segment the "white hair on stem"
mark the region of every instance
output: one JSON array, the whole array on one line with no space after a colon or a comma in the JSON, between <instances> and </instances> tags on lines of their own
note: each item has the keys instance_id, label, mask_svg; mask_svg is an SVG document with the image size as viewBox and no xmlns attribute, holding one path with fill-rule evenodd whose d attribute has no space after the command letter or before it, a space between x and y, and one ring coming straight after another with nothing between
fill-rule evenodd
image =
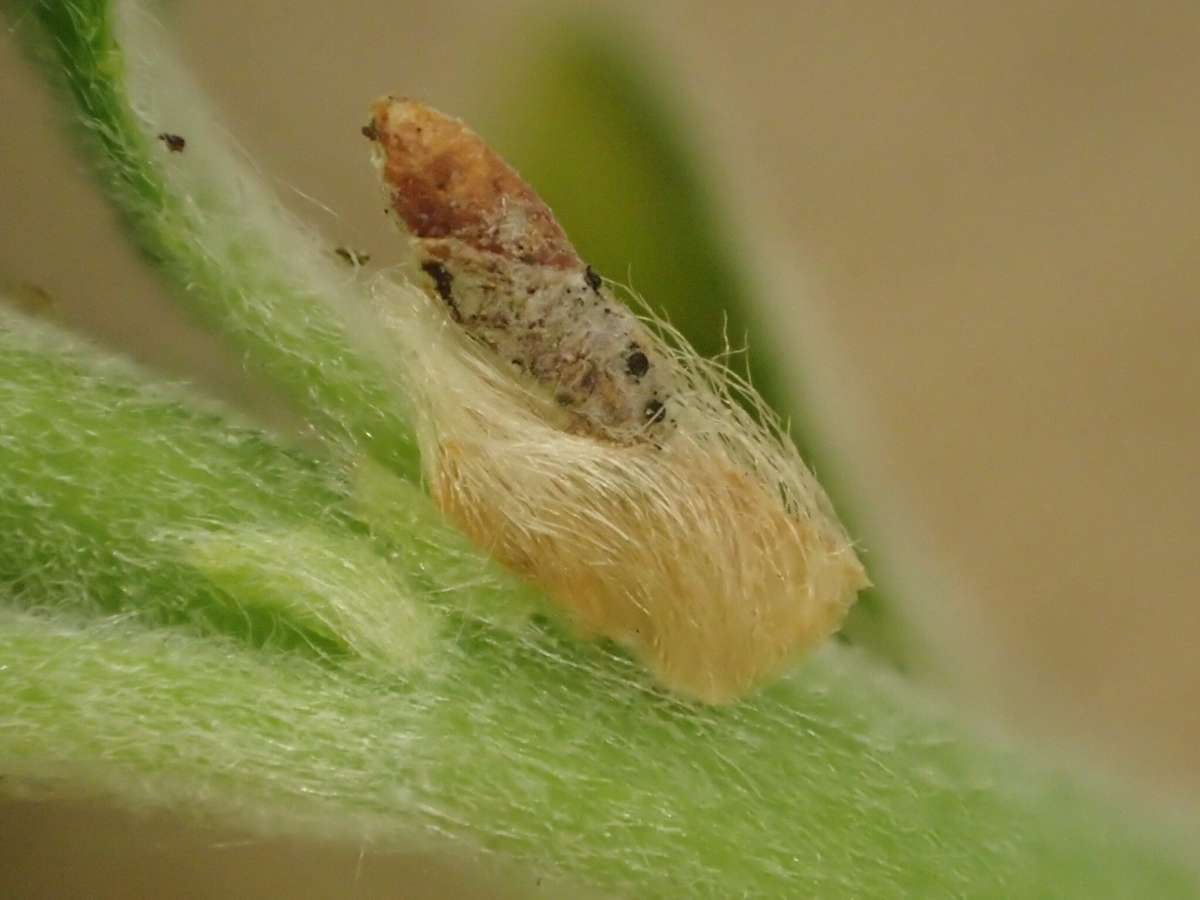
<instances>
[{"instance_id":1,"label":"white hair on stem","mask_svg":"<svg viewBox=\"0 0 1200 900\"><path fill-rule=\"evenodd\" d=\"M664 443L619 444L557 428L555 403L496 363L425 298L382 280L375 285L381 314L404 353L418 404L418 434L429 488L437 504L484 549L543 588L566 610L583 635L608 637L631 649L668 688L708 702L728 702L783 670L799 653L834 633L866 578L849 540L832 513L824 493L774 419L750 393L757 415L749 414L736 400L749 386L680 342L661 337L658 349L671 359L686 390L680 424Z\"/></svg>"}]
</instances>

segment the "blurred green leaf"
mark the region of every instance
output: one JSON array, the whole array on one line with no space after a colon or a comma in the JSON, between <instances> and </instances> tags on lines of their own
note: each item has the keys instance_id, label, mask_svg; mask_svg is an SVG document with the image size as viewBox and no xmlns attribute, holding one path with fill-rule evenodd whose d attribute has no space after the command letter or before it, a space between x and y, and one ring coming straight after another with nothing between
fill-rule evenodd
<instances>
[{"instance_id":1,"label":"blurred green leaf","mask_svg":"<svg viewBox=\"0 0 1200 900\"><path fill-rule=\"evenodd\" d=\"M701 165L702 158L664 73L650 64L652 56L640 41L609 19L590 17L529 26L527 63L518 82L492 101L488 136L550 205L581 254L597 271L642 293L652 309L665 315L700 353L710 357L747 344L749 356L731 363L736 370L742 365L767 405L791 424L791 435L802 455L821 480L852 535L859 535L854 510L838 483L844 472L824 447L821 425L787 388L782 362L769 352L777 343L767 339L771 325L757 302L734 241ZM883 573L870 567L877 586L863 592L839 635L907 671L916 666L917 647L893 605Z\"/></svg>"}]
</instances>

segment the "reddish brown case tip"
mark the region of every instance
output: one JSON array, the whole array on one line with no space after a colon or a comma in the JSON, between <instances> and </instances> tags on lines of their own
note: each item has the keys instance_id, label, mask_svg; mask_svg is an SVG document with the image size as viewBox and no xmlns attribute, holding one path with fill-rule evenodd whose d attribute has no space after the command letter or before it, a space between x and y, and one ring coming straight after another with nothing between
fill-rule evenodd
<instances>
[{"instance_id":1,"label":"reddish brown case tip","mask_svg":"<svg viewBox=\"0 0 1200 900\"><path fill-rule=\"evenodd\" d=\"M383 158L382 175L390 193L390 207L414 236L424 239L454 238L477 250L500 255L519 262L567 269L583 265L549 208L520 176L474 132L456 119L444 115L416 101L389 96L376 101L371 107L371 122L363 131L378 142Z\"/></svg>"}]
</instances>

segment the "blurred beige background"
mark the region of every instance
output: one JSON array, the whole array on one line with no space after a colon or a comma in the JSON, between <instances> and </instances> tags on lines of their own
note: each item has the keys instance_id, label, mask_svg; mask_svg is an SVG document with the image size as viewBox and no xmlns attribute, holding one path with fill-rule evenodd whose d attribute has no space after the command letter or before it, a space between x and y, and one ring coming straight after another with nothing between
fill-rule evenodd
<instances>
[{"instance_id":1,"label":"blurred beige background","mask_svg":"<svg viewBox=\"0 0 1200 900\"><path fill-rule=\"evenodd\" d=\"M823 411L863 518L867 549L901 591L903 614L934 648L938 663L928 677L987 719L1048 743L1083 749L1101 765L1195 807L1200 785L1200 611L1200 351L1200 4L1071 2L999 4L766 2L731 4L614 1L586 6L622 16L650 50L666 90L677 94L706 154L703 160L781 324L778 345L794 347L794 369ZM296 206L335 240L387 258L389 241L357 131L366 101L387 89L413 94L485 126L498 86L518 77L528 23L572 3L345 0L336 4L246 0L236 5L180 0L173 17L183 50L239 140ZM67 320L170 371L195 376L234 402L262 402L229 356L195 333L127 247L63 137L47 94L9 40L0 45L1 278L40 285L59 299ZM336 217L303 199L292 187L337 211Z\"/></svg>"}]
</instances>

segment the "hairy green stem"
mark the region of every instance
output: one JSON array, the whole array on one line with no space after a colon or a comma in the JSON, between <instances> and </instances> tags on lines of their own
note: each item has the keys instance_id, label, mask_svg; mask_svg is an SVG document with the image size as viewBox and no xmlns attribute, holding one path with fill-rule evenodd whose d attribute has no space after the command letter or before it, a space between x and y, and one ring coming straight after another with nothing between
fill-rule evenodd
<instances>
[{"instance_id":1,"label":"hairy green stem","mask_svg":"<svg viewBox=\"0 0 1200 900\"><path fill-rule=\"evenodd\" d=\"M525 591L454 550L424 509L422 496L391 475L388 527L373 525L375 509L337 461L308 458L208 412L194 412L178 390L149 385L127 366L98 358L44 327L7 314L0 318L0 598L0 771L34 777L62 776L136 804L196 809L280 833L320 833L385 846L447 840L467 854L478 849L610 894L644 897L817 896L1186 897L1198 887L1188 866L1070 782L974 740L855 654L832 647L812 658L794 676L734 707L713 709L679 702L657 692L634 663L604 645L580 645L541 615L499 619L492 610L536 609Z\"/></svg>"},{"instance_id":2,"label":"hairy green stem","mask_svg":"<svg viewBox=\"0 0 1200 900\"><path fill-rule=\"evenodd\" d=\"M154 49L155 24L136 3L115 4L107 0L33 0L29 13L43 28L50 67L72 95L102 183L144 252L182 292L192 311L243 350L248 365L284 389L313 429L332 441L368 452L386 466L415 480L420 468L408 411L396 377L363 349L362 335L354 336L354 313L367 303L364 289L328 262L316 238L287 216L220 136L202 98L168 56ZM179 131L185 142L182 152L172 152L159 135ZM138 51L128 51L117 38L118 30L138 36Z\"/></svg>"},{"instance_id":3,"label":"hairy green stem","mask_svg":"<svg viewBox=\"0 0 1200 900\"><path fill-rule=\"evenodd\" d=\"M142 373L116 360L95 361L93 352L14 314L0 311L0 472L0 532L22 538L0 542L0 567L12 598L40 605L61 604L90 613L130 612L146 623L203 625L215 633L241 632L252 641L325 643L325 650L358 648L388 658L420 628L403 598L421 594L491 618L516 616L530 608L532 592L467 545L465 537L444 522L423 493L377 465L330 459L321 464L279 446L258 431L224 424L215 414L191 411L195 401L179 388L146 387ZM58 589L81 582L90 585L85 593ZM141 559L138 578L129 578L132 559ZM384 566L379 553L392 556L400 566ZM198 591L198 576L211 584Z\"/></svg>"}]
</instances>

